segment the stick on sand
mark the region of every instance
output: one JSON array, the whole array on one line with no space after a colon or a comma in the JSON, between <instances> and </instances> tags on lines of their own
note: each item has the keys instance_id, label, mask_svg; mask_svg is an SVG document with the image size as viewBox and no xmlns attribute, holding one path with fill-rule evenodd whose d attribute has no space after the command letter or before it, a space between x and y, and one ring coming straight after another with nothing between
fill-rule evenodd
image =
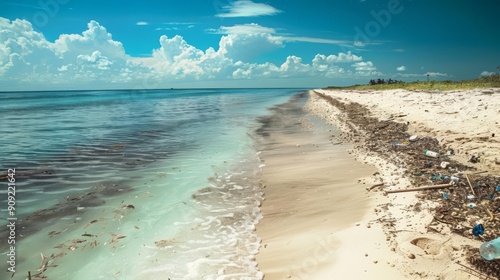
<instances>
[{"instance_id":1,"label":"stick on sand","mask_svg":"<svg viewBox=\"0 0 500 280\"><path fill-rule=\"evenodd\" d=\"M471 183L467 174L465 175L468 182L468 183L473 195L476 196L476 195L473 188Z\"/></svg>"},{"instance_id":2,"label":"stick on sand","mask_svg":"<svg viewBox=\"0 0 500 280\"><path fill-rule=\"evenodd\" d=\"M425 186L420 187L412 188L397 190L389 190L384 192L388 194L393 193L410 192L424 190L437 189L441 189L445 188L450 187L453 185L451 184L439 184L441 185Z\"/></svg>"}]
</instances>

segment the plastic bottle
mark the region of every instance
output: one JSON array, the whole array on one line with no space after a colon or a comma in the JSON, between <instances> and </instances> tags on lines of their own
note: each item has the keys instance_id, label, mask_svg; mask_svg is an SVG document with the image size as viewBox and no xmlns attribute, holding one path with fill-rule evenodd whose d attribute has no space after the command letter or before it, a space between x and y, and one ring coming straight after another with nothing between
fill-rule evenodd
<instances>
[{"instance_id":1,"label":"plastic bottle","mask_svg":"<svg viewBox=\"0 0 500 280\"><path fill-rule=\"evenodd\" d=\"M480 246L479 251L482 257L487 260L493 260L499 258L500 258L500 238L496 238L496 239L484 243Z\"/></svg>"},{"instance_id":2,"label":"plastic bottle","mask_svg":"<svg viewBox=\"0 0 500 280\"><path fill-rule=\"evenodd\" d=\"M438 153L434 152L435 151L424 150L424 155L431 157L437 158L438 157Z\"/></svg>"}]
</instances>

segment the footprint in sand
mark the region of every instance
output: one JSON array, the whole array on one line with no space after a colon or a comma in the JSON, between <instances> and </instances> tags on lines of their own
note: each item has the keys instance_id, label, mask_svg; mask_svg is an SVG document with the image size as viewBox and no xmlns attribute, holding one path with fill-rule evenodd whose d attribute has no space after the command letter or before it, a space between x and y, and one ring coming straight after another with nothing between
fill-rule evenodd
<instances>
[{"instance_id":1,"label":"footprint in sand","mask_svg":"<svg viewBox=\"0 0 500 280\"><path fill-rule=\"evenodd\" d=\"M442 259L448 257L453 250L451 244L448 244L449 239L444 239L435 237L427 236L422 236L418 237L413 237L406 241L402 242L400 246L400 249L406 256L413 255L417 257L422 257L432 259Z\"/></svg>"}]
</instances>

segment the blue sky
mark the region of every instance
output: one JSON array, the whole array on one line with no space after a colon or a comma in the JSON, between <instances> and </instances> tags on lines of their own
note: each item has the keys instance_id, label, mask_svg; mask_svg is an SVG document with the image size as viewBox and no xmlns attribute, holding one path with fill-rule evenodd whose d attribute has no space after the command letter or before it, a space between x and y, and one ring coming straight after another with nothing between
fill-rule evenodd
<instances>
[{"instance_id":1,"label":"blue sky","mask_svg":"<svg viewBox=\"0 0 500 280\"><path fill-rule=\"evenodd\" d=\"M0 5L0 90L143 88L198 87L320 87L332 85L364 84L373 78L389 78L403 80L425 80L428 73L435 80L455 80L470 79L497 72L496 67L500 65L500 32L497 13L500 9L500 3L496 0L469 1L395 0L356 0L328 1L278 0L270 1L244 0L126 1L86 0L1 0Z\"/></svg>"}]
</instances>

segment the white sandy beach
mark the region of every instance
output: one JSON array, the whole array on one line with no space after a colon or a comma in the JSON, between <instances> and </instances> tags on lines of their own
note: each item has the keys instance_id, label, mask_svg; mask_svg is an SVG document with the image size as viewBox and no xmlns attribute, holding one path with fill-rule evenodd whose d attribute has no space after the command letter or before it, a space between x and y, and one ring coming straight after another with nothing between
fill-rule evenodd
<instances>
[{"instance_id":1,"label":"white sandy beach","mask_svg":"<svg viewBox=\"0 0 500 280\"><path fill-rule=\"evenodd\" d=\"M465 268L463 245L478 247L481 242L452 234L450 228L441 226L429 232L429 225L433 219L430 202L420 201L413 192L387 195L377 189L366 191L368 187L383 181L385 190L411 187L409 179L404 176L404 166L396 166L363 149L363 143L357 143L347 151L360 163L349 163L335 174L327 174L335 166L327 157L342 158L350 157L337 150L336 139L324 139L334 134L326 128L316 128L297 135L288 135L289 139L276 139L275 143L290 143L288 148L277 144L262 155L266 162L264 172L266 184L265 200L262 207L263 219L257 227L257 234L263 239L261 250L257 258L260 268L265 274L266 279L478 279ZM500 126L497 121L500 110L500 91L496 89L430 93L398 90L375 92L315 90L343 102L355 102L366 106L374 117L410 123L409 132L421 136L432 136L456 150L458 160L465 163L474 154L482 160L474 165L480 170L498 174L500 155ZM311 96L306 106L311 113L320 116L346 133L353 133L346 124L342 112L311 92ZM348 193L356 199L345 204L346 208L334 209L327 194L338 190L337 179L345 178L349 171L354 181L339 193ZM312 196L310 190L296 187L298 185L318 186L321 192ZM415 213L414 206L420 204L421 211ZM360 140L353 136L353 143Z\"/></svg>"},{"instance_id":2,"label":"white sandy beach","mask_svg":"<svg viewBox=\"0 0 500 280\"><path fill-rule=\"evenodd\" d=\"M441 143L449 145L455 149L459 160L466 163L472 155L479 155L481 160L476 166L481 170L500 171L500 93L499 89L478 89L473 90L438 92L432 92L397 90L390 90L377 92L373 91L353 91L315 90L318 92L325 93L344 102L355 102L368 107L374 116L380 119L388 119L393 118L399 122L409 122L409 132L418 135L436 137Z\"/></svg>"}]
</instances>

